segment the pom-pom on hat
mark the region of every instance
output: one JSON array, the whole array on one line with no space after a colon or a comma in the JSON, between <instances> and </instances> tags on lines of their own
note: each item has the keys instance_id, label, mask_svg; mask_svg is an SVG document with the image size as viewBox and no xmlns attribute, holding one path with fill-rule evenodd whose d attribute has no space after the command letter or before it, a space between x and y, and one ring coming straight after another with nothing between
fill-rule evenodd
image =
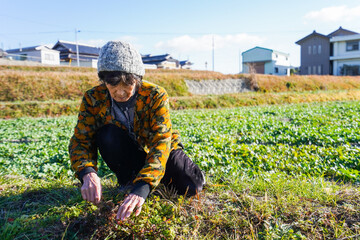
<instances>
[{"instance_id":1,"label":"pom-pom on hat","mask_svg":"<svg viewBox=\"0 0 360 240\"><path fill-rule=\"evenodd\" d=\"M120 71L135 74L140 76L144 76L145 71L141 56L137 50L130 44L125 42L117 41L110 41L104 45L100 50L98 61L98 72L103 71Z\"/></svg>"}]
</instances>

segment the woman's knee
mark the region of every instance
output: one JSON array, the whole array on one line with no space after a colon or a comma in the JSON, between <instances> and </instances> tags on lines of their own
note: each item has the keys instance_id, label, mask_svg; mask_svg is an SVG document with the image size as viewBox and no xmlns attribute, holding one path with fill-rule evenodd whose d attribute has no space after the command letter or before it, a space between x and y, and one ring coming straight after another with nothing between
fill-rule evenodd
<instances>
[{"instance_id":1,"label":"woman's knee","mask_svg":"<svg viewBox=\"0 0 360 240\"><path fill-rule=\"evenodd\" d=\"M202 191L205 180L204 176L199 167L184 153L182 149L180 149L171 152L167 165L163 183L168 183L174 187L180 195L185 195L192 196Z\"/></svg>"}]
</instances>

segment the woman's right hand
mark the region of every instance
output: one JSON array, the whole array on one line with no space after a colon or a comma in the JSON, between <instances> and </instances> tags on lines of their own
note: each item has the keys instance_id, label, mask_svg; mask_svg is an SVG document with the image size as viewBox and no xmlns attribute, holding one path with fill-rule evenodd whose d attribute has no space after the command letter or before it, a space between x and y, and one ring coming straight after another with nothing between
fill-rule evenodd
<instances>
[{"instance_id":1,"label":"woman's right hand","mask_svg":"<svg viewBox=\"0 0 360 240\"><path fill-rule=\"evenodd\" d=\"M90 172L83 177L83 184L81 188L81 193L84 200L91 202L95 204L99 203L101 199L102 195L102 189L100 179L95 172Z\"/></svg>"}]
</instances>

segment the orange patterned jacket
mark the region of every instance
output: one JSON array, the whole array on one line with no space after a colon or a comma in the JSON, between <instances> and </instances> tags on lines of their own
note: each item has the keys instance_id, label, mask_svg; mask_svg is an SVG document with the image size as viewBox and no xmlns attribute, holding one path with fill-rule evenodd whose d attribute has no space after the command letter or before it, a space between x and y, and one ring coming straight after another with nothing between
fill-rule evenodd
<instances>
[{"instance_id":1,"label":"orange patterned jacket","mask_svg":"<svg viewBox=\"0 0 360 240\"><path fill-rule=\"evenodd\" d=\"M134 182L143 181L149 184L153 188L157 187L165 172L165 166L171 150L181 148L178 130L174 130L171 123L169 111L169 102L168 95L163 88L149 82L143 81L138 90L135 107L134 126L134 131L137 141L147 153L145 164L136 177ZM87 167L93 167L97 172L97 149L95 145L95 134L99 128L107 124L114 124L126 130L126 127L112 117L111 112L111 98L106 86L102 84L87 91L84 96L80 107L80 111L74 133L70 141L69 150L72 171L75 171L75 176L78 177L78 173Z\"/></svg>"}]
</instances>

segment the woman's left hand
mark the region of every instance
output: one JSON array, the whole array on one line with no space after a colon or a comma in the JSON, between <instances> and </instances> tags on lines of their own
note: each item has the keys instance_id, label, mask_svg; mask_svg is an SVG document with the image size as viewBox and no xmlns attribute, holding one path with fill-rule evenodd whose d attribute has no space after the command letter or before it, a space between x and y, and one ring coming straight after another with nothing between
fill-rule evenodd
<instances>
[{"instance_id":1,"label":"woman's left hand","mask_svg":"<svg viewBox=\"0 0 360 240\"><path fill-rule=\"evenodd\" d=\"M129 194L125 199L123 203L120 207L118 211L116 219L119 220L124 220L128 218L136 207L135 217L136 216L138 216L140 214L143 203L144 205L145 200L144 198L134 194Z\"/></svg>"}]
</instances>

